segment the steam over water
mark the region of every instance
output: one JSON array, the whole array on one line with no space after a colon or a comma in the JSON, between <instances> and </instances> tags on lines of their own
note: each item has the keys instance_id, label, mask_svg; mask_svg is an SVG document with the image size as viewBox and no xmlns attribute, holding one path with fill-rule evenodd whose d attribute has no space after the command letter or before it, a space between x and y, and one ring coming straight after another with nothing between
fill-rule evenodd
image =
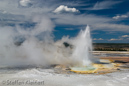
<instances>
[{"instance_id":1,"label":"steam over water","mask_svg":"<svg viewBox=\"0 0 129 86\"><path fill-rule=\"evenodd\" d=\"M52 31L54 27L54 25L49 18L36 16L32 21L36 23L35 27L33 28L23 28L19 26L13 27L2 27L0 30L0 62L0 66L10 66L27 65L45 65L43 66L50 64L54 57L52 55L56 48L55 48L52 36L51 35ZM23 43L19 46L18 46L14 43L20 42L18 41L23 41ZM41 40L36 36L40 36L42 34L44 35L40 38L43 40ZM49 55L48 53L49 51Z\"/></svg>"},{"instance_id":2,"label":"steam over water","mask_svg":"<svg viewBox=\"0 0 129 86\"><path fill-rule=\"evenodd\" d=\"M0 30L0 66L22 66L26 65L41 66L48 66L52 64L75 65L84 65L82 66L88 65L92 62L90 60L91 54L88 52L92 50L92 41L90 37L90 33L89 26L83 31L84 30L81 30L77 37L70 39L66 37L64 37L56 42L53 41L53 37L52 33L54 26L54 25L49 18L37 16L33 18L32 21L36 23L35 27L25 28L21 27L17 25L14 29L14 27L2 27ZM66 43L71 46L66 47L63 43ZM20 42L22 42L22 43L18 45L16 44Z\"/></svg>"}]
</instances>

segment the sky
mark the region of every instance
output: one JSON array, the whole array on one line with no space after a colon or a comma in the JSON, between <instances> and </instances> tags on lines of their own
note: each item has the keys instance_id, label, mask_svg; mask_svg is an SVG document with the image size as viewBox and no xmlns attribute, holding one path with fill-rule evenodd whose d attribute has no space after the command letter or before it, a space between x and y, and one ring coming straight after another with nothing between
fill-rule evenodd
<instances>
[{"instance_id":1,"label":"sky","mask_svg":"<svg viewBox=\"0 0 129 86\"><path fill-rule=\"evenodd\" d=\"M94 43L129 43L129 0L0 0L0 28L7 27L12 27L16 28L17 25L21 27L26 29L27 28L35 26L35 22L31 20L36 16L43 16L49 18L50 18L54 25L53 35L55 40L59 40L60 39L64 36L74 37L78 34L81 29L85 29L88 24L90 26L91 34Z\"/></svg>"}]
</instances>

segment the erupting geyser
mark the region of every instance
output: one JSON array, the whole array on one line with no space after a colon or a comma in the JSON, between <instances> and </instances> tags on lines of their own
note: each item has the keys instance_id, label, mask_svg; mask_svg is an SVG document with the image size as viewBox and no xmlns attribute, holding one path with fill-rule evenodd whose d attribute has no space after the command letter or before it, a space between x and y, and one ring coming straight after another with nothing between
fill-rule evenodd
<instances>
[{"instance_id":1,"label":"erupting geyser","mask_svg":"<svg viewBox=\"0 0 129 86\"><path fill-rule=\"evenodd\" d=\"M87 73L87 71L91 73L93 72L94 73L95 72L97 68L96 69L93 65L92 67L92 62L93 58L92 60L92 54L89 52L92 51L92 40L90 34L90 28L87 24L87 26L85 30L81 30L79 34L75 39L76 40L75 43L75 48L73 52L73 55L72 55L78 62L79 60L79 66L77 63L75 67L71 67L71 71L79 73Z\"/></svg>"},{"instance_id":2,"label":"erupting geyser","mask_svg":"<svg viewBox=\"0 0 129 86\"><path fill-rule=\"evenodd\" d=\"M71 71L78 73L100 73L98 72L103 71L103 73L106 69L106 71L111 69L115 67L114 66L113 64L95 64L95 62L99 62L94 58L93 59L92 53L89 51L92 51L92 40L90 36L90 29L88 25L87 26L85 30L81 30L79 34L75 39L75 41L73 41L74 43L75 48L74 49L72 56L76 62L74 66L72 68L71 66ZM100 61L99 63L101 63Z\"/></svg>"},{"instance_id":3,"label":"erupting geyser","mask_svg":"<svg viewBox=\"0 0 129 86\"><path fill-rule=\"evenodd\" d=\"M92 62L91 63L92 54L88 51L92 51L92 40L90 36L90 29L88 25L87 26L85 30L81 30L79 34L75 39L77 41L73 41L75 42L75 50L73 51L73 55L72 55L74 59L75 59L80 62L81 65L84 66L90 65Z\"/></svg>"}]
</instances>

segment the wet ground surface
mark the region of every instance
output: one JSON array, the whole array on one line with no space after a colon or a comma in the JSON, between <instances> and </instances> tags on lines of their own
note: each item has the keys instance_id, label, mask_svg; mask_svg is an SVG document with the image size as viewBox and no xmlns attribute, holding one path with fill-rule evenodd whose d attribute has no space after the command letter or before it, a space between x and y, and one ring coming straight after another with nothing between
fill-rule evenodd
<instances>
[{"instance_id":1,"label":"wet ground surface","mask_svg":"<svg viewBox=\"0 0 129 86\"><path fill-rule=\"evenodd\" d=\"M19 86L19 84L18 82L23 82L20 86L128 86L129 82L129 70L127 69L122 69L119 71L111 73L105 74L84 74L68 73L64 73L58 72L58 74L54 68L47 69L37 68L31 68L29 69L23 69L19 70L15 69L11 70L12 69L1 69L0 72L0 86ZM30 84L31 83L25 83L28 81L35 82L33 81L43 82L39 84L34 83ZM13 83L11 83L7 82L9 81Z\"/></svg>"}]
</instances>

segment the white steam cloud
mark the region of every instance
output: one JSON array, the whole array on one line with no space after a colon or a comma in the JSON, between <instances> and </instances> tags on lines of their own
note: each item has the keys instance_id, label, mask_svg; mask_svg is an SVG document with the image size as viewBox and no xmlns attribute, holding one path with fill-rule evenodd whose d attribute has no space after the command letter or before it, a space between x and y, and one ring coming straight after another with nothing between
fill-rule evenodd
<instances>
[{"instance_id":1,"label":"white steam cloud","mask_svg":"<svg viewBox=\"0 0 129 86\"><path fill-rule=\"evenodd\" d=\"M76 46L76 44L79 38L78 37L73 40L74 39L70 39L67 37L63 37L62 40L60 40L56 42L53 41L52 30L53 32L54 25L50 19L45 16L35 16L32 20L34 23L35 21L35 26L27 29L20 26L12 27L0 27L0 63L0 67L7 66L24 66L28 65L41 66L48 66L54 64L72 65L76 63L77 64L79 64L81 60L74 59L74 57L72 57L72 54L75 50L74 46ZM64 43L66 42L66 45L70 45L66 47ZM20 39L22 38L23 40ZM19 43L20 41L20 45ZM80 45L79 43L78 45Z\"/></svg>"},{"instance_id":2,"label":"white steam cloud","mask_svg":"<svg viewBox=\"0 0 129 86\"><path fill-rule=\"evenodd\" d=\"M42 65L44 66L50 64L51 61L54 57L48 54L46 56L46 52L44 51L51 52L54 48L55 47L51 44L53 41L53 40L51 36L51 32L54 26L54 25L49 18L43 17L36 17L32 20L37 23L35 27L28 30L23 29L25 28L20 28L20 26L17 26L16 29L12 27L1 27L0 30L0 49L0 61L1 65L16 65L14 66L23 65ZM15 43L17 42L16 38L18 39L19 36L24 37L25 41L19 46L18 47ZM41 33L45 35L42 36L42 40L38 39L36 36L40 35Z\"/></svg>"}]
</instances>

